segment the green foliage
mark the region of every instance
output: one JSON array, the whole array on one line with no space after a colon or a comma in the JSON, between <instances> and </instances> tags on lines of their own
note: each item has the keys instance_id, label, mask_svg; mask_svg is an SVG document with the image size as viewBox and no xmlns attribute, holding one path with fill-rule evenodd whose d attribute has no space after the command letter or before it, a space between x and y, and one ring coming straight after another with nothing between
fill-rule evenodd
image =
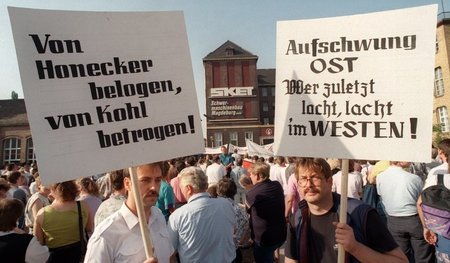
<instances>
[{"instance_id":1,"label":"green foliage","mask_svg":"<svg viewBox=\"0 0 450 263\"><path fill-rule=\"evenodd\" d=\"M439 144L442 140L446 138L443 133L442 130L442 125L440 124L437 124L433 125L433 143L435 146L439 145Z\"/></svg>"}]
</instances>

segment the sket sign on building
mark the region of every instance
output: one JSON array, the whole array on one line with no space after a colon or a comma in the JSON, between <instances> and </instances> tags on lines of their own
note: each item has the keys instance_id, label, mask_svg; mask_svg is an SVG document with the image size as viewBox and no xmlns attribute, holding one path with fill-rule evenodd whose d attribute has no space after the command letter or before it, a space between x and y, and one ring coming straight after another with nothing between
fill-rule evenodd
<instances>
[{"instance_id":1,"label":"sket sign on building","mask_svg":"<svg viewBox=\"0 0 450 263\"><path fill-rule=\"evenodd\" d=\"M217 88L211 88L211 93L210 97L238 97L249 96L253 96L253 87L221 87Z\"/></svg>"}]
</instances>

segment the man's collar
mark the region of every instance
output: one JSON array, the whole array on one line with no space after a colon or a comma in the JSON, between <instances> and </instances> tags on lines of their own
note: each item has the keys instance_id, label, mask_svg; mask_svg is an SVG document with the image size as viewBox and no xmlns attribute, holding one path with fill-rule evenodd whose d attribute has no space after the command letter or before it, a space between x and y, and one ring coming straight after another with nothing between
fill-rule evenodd
<instances>
[{"instance_id":1,"label":"man's collar","mask_svg":"<svg viewBox=\"0 0 450 263\"><path fill-rule=\"evenodd\" d=\"M189 203L197 199L205 197L211 198L210 197L209 193L205 192L200 192L202 193L197 193L193 195L188 199L188 203Z\"/></svg>"},{"instance_id":2,"label":"man's collar","mask_svg":"<svg viewBox=\"0 0 450 263\"><path fill-rule=\"evenodd\" d=\"M134 227L139 223L139 219L137 215L136 215L130 210L126 204L126 202L125 201L119 210L120 215L121 214L124 219L127 226L130 230ZM149 222L148 226L149 224L150 226L155 219L155 217L152 217L151 214L152 214L154 209L158 209L156 207L152 206L151 208L151 212Z\"/></svg>"}]
</instances>

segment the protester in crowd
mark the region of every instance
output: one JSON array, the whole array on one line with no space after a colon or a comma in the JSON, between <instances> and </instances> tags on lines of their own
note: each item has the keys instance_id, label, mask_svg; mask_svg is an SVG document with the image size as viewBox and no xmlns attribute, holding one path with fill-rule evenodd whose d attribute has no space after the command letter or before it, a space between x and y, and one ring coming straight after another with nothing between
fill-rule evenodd
<instances>
[{"instance_id":1,"label":"protester in crowd","mask_svg":"<svg viewBox=\"0 0 450 263\"><path fill-rule=\"evenodd\" d=\"M294 215L295 215L298 209L298 204L302 199L299 193L298 180L298 176L295 172L295 163L294 166L293 172L290 176L288 182L287 192L285 198L285 215L286 221L288 225L286 241L285 252L285 263L292 263L297 262L295 259L296 251L295 241L294 243L296 237L295 234L296 232Z\"/></svg>"},{"instance_id":2,"label":"protester in crowd","mask_svg":"<svg viewBox=\"0 0 450 263\"><path fill-rule=\"evenodd\" d=\"M27 193L22 189L18 187L23 184L25 180L24 176L18 171L12 171L8 173L7 179L10 186L10 188L7 193L7 197L10 198L14 198L20 200L23 204L25 206L28 200ZM25 229L25 219L23 214L19 219L19 222L18 227L21 229Z\"/></svg>"},{"instance_id":3,"label":"protester in crowd","mask_svg":"<svg viewBox=\"0 0 450 263\"><path fill-rule=\"evenodd\" d=\"M44 207L50 205L50 201L48 197L50 193L50 188L45 186L41 184L41 179L38 172L35 180L37 188L39 189L37 193L33 194L28 200L25 209L25 223L28 228L30 233L34 233L33 232L34 221L39 210Z\"/></svg>"},{"instance_id":4,"label":"protester in crowd","mask_svg":"<svg viewBox=\"0 0 450 263\"><path fill-rule=\"evenodd\" d=\"M46 262L49 256L49 252L47 247L40 244L35 237L16 228L17 221L24 212L24 206L21 201L14 199L0 199L0 258L2 262L18 262L39 263Z\"/></svg>"},{"instance_id":5,"label":"protester in crowd","mask_svg":"<svg viewBox=\"0 0 450 263\"><path fill-rule=\"evenodd\" d=\"M329 165L331 169L332 175L336 174L338 172L341 170L341 161L340 159L332 158L327 158L326 160Z\"/></svg>"},{"instance_id":6,"label":"protester in crowd","mask_svg":"<svg viewBox=\"0 0 450 263\"><path fill-rule=\"evenodd\" d=\"M169 172L171 177L173 173L176 176L170 180L170 184L174 192L175 198L175 209L176 209L187 203L187 201L183 195L180 187L178 175L185 167L185 166L184 162L176 161L174 166L175 168L175 172L172 167L171 169L170 167Z\"/></svg>"},{"instance_id":7,"label":"protester in crowd","mask_svg":"<svg viewBox=\"0 0 450 263\"><path fill-rule=\"evenodd\" d=\"M275 158L272 156L271 156L267 159L267 163L271 166L275 165Z\"/></svg>"},{"instance_id":8,"label":"protester in crowd","mask_svg":"<svg viewBox=\"0 0 450 263\"><path fill-rule=\"evenodd\" d=\"M376 178L378 175L379 174L385 170L390 166L390 161L386 160L379 160L381 161L377 161L370 172L367 178L369 184L376 184Z\"/></svg>"},{"instance_id":9,"label":"protester in crowd","mask_svg":"<svg viewBox=\"0 0 450 263\"><path fill-rule=\"evenodd\" d=\"M251 180L250 176L246 174L242 174L239 179L239 182L240 186L244 188L246 192L247 193L253 186L252 180Z\"/></svg>"},{"instance_id":10,"label":"protester in crowd","mask_svg":"<svg viewBox=\"0 0 450 263\"><path fill-rule=\"evenodd\" d=\"M209 186L206 191L206 192L210 194L211 198L217 198L218 196L217 189L218 191L218 185L216 184Z\"/></svg>"},{"instance_id":11,"label":"protester in crowd","mask_svg":"<svg viewBox=\"0 0 450 263\"><path fill-rule=\"evenodd\" d=\"M95 214L94 221L95 226L98 226L100 222L101 222L108 217L120 209L126 199L127 192L124 186L124 175L123 170L116 170L108 173L111 181L112 192L108 199L102 202L98 208Z\"/></svg>"},{"instance_id":12,"label":"protester in crowd","mask_svg":"<svg viewBox=\"0 0 450 263\"><path fill-rule=\"evenodd\" d=\"M48 263L57 262L74 263L78 263L81 258L82 245L79 228L80 218L82 219L82 226L84 231L91 232L93 228L93 223L89 214L89 209L87 205L84 201L75 201L78 194L78 187L75 181L65 181L65 182L53 184L50 188L51 194L55 200L49 205L39 210L35 219L35 223L33 228L34 234L41 244L49 246L50 254Z\"/></svg>"},{"instance_id":13,"label":"protester in crowd","mask_svg":"<svg viewBox=\"0 0 450 263\"><path fill-rule=\"evenodd\" d=\"M270 166L266 163L256 163L249 169L250 177L254 186L246 193L246 207L250 215L251 225L251 237L254 242L253 247L254 257L256 262L272 262L275 250L281 246L286 239L286 223L284 214L285 212L285 206L283 189L280 183L269 179L270 173Z\"/></svg>"},{"instance_id":14,"label":"protester in crowd","mask_svg":"<svg viewBox=\"0 0 450 263\"><path fill-rule=\"evenodd\" d=\"M31 195L32 195L38 192L39 190L36 184L36 177L40 176L39 175L39 173L37 169L34 169L32 175L32 179L33 177L31 184L30 182L29 188Z\"/></svg>"},{"instance_id":15,"label":"protester in crowd","mask_svg":"<svg viewBox=\"0 0 450 263\"><path fill-rule=\"evenodd\" d=\"M230 177L230 173L233 165L233 159L231 153L229 153L229 149L225 146L221 146L221 154L219 155L220 159L220 163L222 164L226 171L226 176Z\"/></svg>"},{"instance_id":16,"label":"protester in crowd","mask_svg":"<svg viewBox=\"0 0 450 263\"><path fill-rule=\"evenodd\" d=\"M232 205L234 210L234 214L236 218L236 223L234 229L234 235L233 237L236 250L236 257L232 263L242 263L242 253L240 247L244 245L249 238L249 231L250 233L249 224L249 219L248 215L245 210L244 206L238 204L234 199L237 192L237 188L236 183L232 180L228 178L224 178L220 180L217 186L217 193L219 197L226 198Z\"/></svg>"},{"instance_id":17,"label":"protester in crowd","mask_svg":"<svg viewBox=\"0 0 450 263\"><path fill-rule=\"evenodd\" d=\"M377 184L377 191L385 208L387 216L387 226L394 239L410 260L419 263L431 262L434 260L433 249L425 240L423 236L423 230L416 206L417 201L423 186L422 179L416 175L408 172L404 169L410 167L410 162L405 162L391 161L389 167L378 175L376 180Z\"/></svg>"},{"instance_id":18,"label":"protester in crowd","mask_svg":"<svg viewBox=\"0 0 450 263\"><path fill-rule=\"evenodd\" d=\"M185 159L185 163L186 167L191 166L197 166L197 160L195 156L187 156Z\"/></svg>"},{"instance_id":19,"label":"protester in crowd","mask_svg":"<svg viewBox=\"0 0 450 263\"><path fill-rule=\"evenodd\" d=\"M356 161L354 160L349 160L349 164L347 187L347 196L353 198L358 199L362 199L363 185L363 181L361 173L355 170L355 165ZM342 171L338 172L332 176L333 182L333 184L332 191L341 194L342 175Z\"/></svg>"},{"instance_id":20,"label":"protester in crowd","mask_svg":"<svg viewBox=\"0 0 450 263\"><path fill-rule=\"evenodd\" d=\"M89 177L84 177L86 178L83 178L78 181L79 189L80 190L78 200L83 201L88 205L89 211L90 221L94 223L94 217L98 209L98 208L102 202L97 184ZM91 235L93 231L87 233L87 234Z\"/></svg>"},{"instance_id":21,"label":"protester in crowd","mask_svg":"<svg viewBox=\"0 0 450 263\"><path fill-rule=\"evenodd\" d=\"M86 255L85 262L144 262L146 259L145 249L140 230L139 221L137 214L137 204L135 198L135 193L128 170L124 170L124 185L128 193L127 199L118 212L107 218L98 225L89 241ZM174 251L169 239L166 222L163 215L159 209L155 207L162 178L162 163L152 163L136 167L137 179L144 210L145 217L147 221L147 226L154 249L154 257L146 261L162 263L168 263Z\"/></svg>"},{"instance_id":22,"label":"protester in crowd","mask_svg":"<svg viewBox=\"0 0 450 263\"><path fill-rule=\"evenodd\" d=\"M332 175L330 165L322 158L299 158L297 161L296 172L299 179L298 183L300 194L304 199L299 204L299 209L296 216L296 224L299 224L296 239L297 254L295 258L305 260L309 262L337 262L337 244L342 245L347 254L349 262L408 262L406 257L382 222L376 211L359 200L348 198L347 217L347 223L337 223L339 216L340 195L332 192Z\"/></svg>"},{"instance_id":23,"label":"protester in crowd","mask_svg":"<svg viewBox=\"0 0 450 263\"><path fill-rule=\"evenodd\" d=\"M236 166L236 162L238 159L242 159L241 155L238 153L238 149L236 147L233 151L233 154L231 155L233 160L233 166Z\"/></svg>"},{"instance_id":24,"label":"protester in crowd","mask_svg":"<svg viewBox=\"0 0 450 263\"><path fill-rule=\"evenodd\" d=\"M98 187L99 191L99 197L103 200L105 200L109 198L113 191L112 186L111 178L111 174L109 173L107 173L103 176L102 176L95 181Z\"/></svg>"},{"instance_id":25,"label":"protester in crowd","mask_svg":"<svg viewBox=\"0 0 450 263\"><path fill-rule=\"evenodd\" d=\"M448 160L446 154L446 153L450 152L450 139L443 139L438 145L438 156L442 163L442 164L431 169L430 170L426 178L431 177L435 179L431 179L431 181L435 180L437 174L442 173L440 174L444 174L447 173L448 169Z\"/></svg>"},{"instance_id":26,"label":"protester in crowd","mask_svg":"<svg viewBox=\"0 0 450 263\"><path fill-rule=\"evenodd\" d=\"M427 176L428 174L432 168L436 167L440 165L441 165L440 160L438 157L438 152L439 154L438 148L433 145L432 144L431 151L431 160L425 164L426 166L427 172ZM427 179L426 177L425 180Z\"/></svg>"},{"instance_id":27,"label":"protester in crowd","mask_svg":"<svg viewBox=\"0 0 450 263\"><path fill-rule=\"evenodd\" d=\"M219 155L215 155L213 158L213 163L209 166L208 166L206 170L206 174L208 182L208 186L210 186L218 183L227 173L225 167L221 163L221 159Z\"/></svg>"},{"instance_id":28,"label":"protester in crowd","mask_svg":"<svg viewBox=\"0 0 450 263\"><path fill-rule=\"evenodd\" d=\"M200 167L206 174L206 169L209 164L207 160L206 161L206 157L207 156L203 155L198 159L197 166Z\"/></svg>"},{"instance_id":29,"label":"protester in crowd","mask_svg":"<svg viewBox=\"0 0 450 263\"><path fill-rule=\"evenodd\" d=\"M419 216L423 227L423 234L424 238L429 244L434 245L435 249L435 253L436 259L438 263L446 263L450 262L450 239L446 238L442 234L436 233L427 227L424 217L422 207L422 198L420 195L417 202L417 207ZM448 139L445 139L439 146L441 154L444 160L448 160L450 153L450 147L447 147L448 143ZM424 185L423 190L438 184L438 174L432 173L427 178ZM443 183L446 188L450 190L450 167L447 172L443 173ZM433 212L439 217L439 213ZM441 200L436 200L437 203Z\"/></svg>"},{"instance_id":30,"label":"protester in crowd","mask_svg":"<svg viewBox=\"0 0 450 263\"><path fill-rule=\"evenodd\" d=\"M168 177L168 171L170 168L168 163L164 162L162 165L163 171L162 170L163 176L161 182L158 198L156 203L156 207L160 209L165 217L166 221L168 220L169 216L175 209L175 197L174 192L167 179ZM191 159L187 158L188 159L187 163L192 164L195 166L196 163L195 159Z\"/></svg>"},{"instance_id":31,"label":"protester in crowd","mask_svg":"<svg viewBox=\"0 0 450 263\"><path fill-rule=\"evenodd\" d=\"M27 202L27 194L24 190L19 188L19 185L22 185L25 180L25 179L22 174L18 171L13 171L8 175L7 179L9 184L10 184L10 188L8 192L8 197L17 199L21 201L25 205Z\"/></svg>"},{"instance_id":32,"label":"protester in crowd","mask_svg":"<svg viewBox=\"0 0 450 263\"><path fill-rule=\"evenodd\" d=\"M7 194L9 189L10 189L10 187L8 183L5 179L1 178L0 179L0 199L2 199L7 198Z\"/></svg>"},{"instance_id":33,"label":"protester in crowd","mask_svg":"<svg viewBox=\"0 0 450 263\"><path fill-rule=\"evenodd\" d=\"M238 203L244 204L245 202L245 196L246 192L244 188L239 184L239 180L242 174L243 175L247 175L247 171L246 169L242 167L243 162L242 158L239 158L235 160L235 166L232 170L230 174L230 178L234 181L237 187L237 193L234 197L234 200Z\"/></svg>"},{"instance_id":34,"label":"protester in crowd","mask_svg":"<svg viewBox=\"0 0 450 263\"><path fill-rule=\"evenodd\" d=\"M286 162L284 157L282 156L277 156L275 159L275 165L271 166L270 167L270 180L274 181L278 181L281 185L283 189L283 193L286 194L287 192L287 187L288 177L286 177Z\"/></svg>"},{"instance_id":35,"label":"protester in crowd","mask_svg":"<svg viewBox=\"0 0 450 263\"><path fill-rule=\"evenodd\" d=\"M361 173L363 181L363 188L368 182L368 176L376 163L376 161L374 160L365 160L361 161Z\"/></svg>"},{"instance_id":36,"label":"protester in crowd","mask_svg":"<svg viewBox=\"0 0 450 263\"><path fill-rule=\"evenodd\" d=\"M210 196L206 191L208 185L207 178L200 167L187 167L178 174L180 181L180 187L188 203L177 209L169 218L168 226L170 238L174 247L178 252L181 263L210 262L232 262L236 255L233 239L234 227L236 221L233 208L230 202L223 198L210 198Z\"/></svg>"}]
</instances>

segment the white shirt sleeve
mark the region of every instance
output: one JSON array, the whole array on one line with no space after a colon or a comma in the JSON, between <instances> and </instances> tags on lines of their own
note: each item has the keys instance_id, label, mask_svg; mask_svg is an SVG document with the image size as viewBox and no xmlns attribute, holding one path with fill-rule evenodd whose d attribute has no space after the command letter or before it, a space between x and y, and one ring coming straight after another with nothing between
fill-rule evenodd
<instances>
[{"instance_id":1,"label":"white shirt sleeve","mask_svg":"<svg viewBox=\"0 0 450 263\"><path fill-rule=\"evenodd\" d=\"M100 263L107 262L113 262L114 255L113 257L112 253L113 253L105 240L105 239L99 236L92 236L89 240L84 262L87 263L91 263L96 262Z\"/></svg>"},{"instance_id":2,"label":"white shirt sleeve","mask_svg":"<svg viewBox=\"0 0 450 263\"><path fill-rule=\"evenodd\" d=\"M49 251L47 246L44 246L40 244L36 238L37 237L33 237L30 242L27 248L25 258L25 262L30 263L39 263L46 262L49 256Z\"/></svg>"}]
</instances>

